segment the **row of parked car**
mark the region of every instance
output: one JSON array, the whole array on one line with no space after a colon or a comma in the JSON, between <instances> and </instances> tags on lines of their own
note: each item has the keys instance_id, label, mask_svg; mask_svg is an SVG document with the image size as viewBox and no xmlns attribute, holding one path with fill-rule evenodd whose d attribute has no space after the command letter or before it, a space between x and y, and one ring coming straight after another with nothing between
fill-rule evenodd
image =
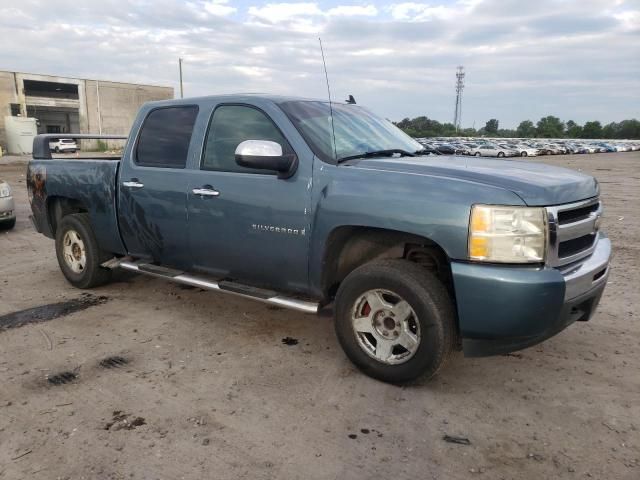
<instances>
[{"instance_id":1,"label":"row of parked car","mask_svg":"<svg viewBox=\"0 0 640 480\"><path fill-rule=\"evenodd\" d=\"M563 140L517 139L494 139L480 138L476 139L468 138L460 139L422 138L416 140L423 145L425 149L436 155L465 155L495 157L523 157L544 155L600 153L611 152L624 152L640 150L640 141L625 141L619 142L597 141Z\"/></svg>"}]
</instances>

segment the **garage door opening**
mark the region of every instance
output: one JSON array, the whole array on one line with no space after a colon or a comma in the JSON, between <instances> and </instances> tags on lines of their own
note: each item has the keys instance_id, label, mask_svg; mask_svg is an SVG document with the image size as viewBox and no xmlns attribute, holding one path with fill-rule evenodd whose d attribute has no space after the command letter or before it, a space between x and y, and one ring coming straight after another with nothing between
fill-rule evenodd
<instances>
[{"instance_id":1,"label":"garage door opening","mask_svg":"<svg viewBox=\"0 0 640 480\"><path fill-rule=\"evenodd\" d=\"M49 133L57 134L72 133L80 133L79 112L78 108L58 107L51 107L27 105L27 113L29 118L37 118L38 134Z\"/></svg>"}]
</instances>

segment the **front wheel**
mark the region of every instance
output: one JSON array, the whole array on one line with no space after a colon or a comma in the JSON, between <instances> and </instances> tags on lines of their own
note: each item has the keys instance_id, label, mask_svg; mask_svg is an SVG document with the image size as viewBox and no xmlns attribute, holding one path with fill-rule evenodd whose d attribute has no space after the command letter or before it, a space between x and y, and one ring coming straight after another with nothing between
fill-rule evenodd
<instances>
[{"instance_id":1,"label":"front wheel","mask_svg":"<svg viewBox=\"0 0 640 480\"><path fill-rule=\"evenodd\" d=\"M13 219L6 221L0 222L0 230L10 230L14 228L16 223L16 219L14 217Z\"/></svg>"},{"instance_id":2,"label":"front wheel","mask_svg":"<svg viewBox=\"0 0 640 480\"><path fill-rule=\"evenodd\" d=\"M58 262L62 272L68 281L75 287L85 289L92 288L107 283L111 277L111 271L100 266L104 262L109 260L110 256L99 248L89 220L88 213L66 215L61 221L56 231L56 251Z\"/></svg>"},{"instance_id":3,"label":"front wheel","mask_svg":"<svg viewBox=\"0 0 640 480\"><path fill-rule=\"evenodd\" d=\"M476 156L480 156L481 155L480 152L477 152L473 155Z\"/></svg>"},{"instance_id":4,"label":"front wheel","mask_svg":"<svg viewBox=\"0 0 640 480\"><path fill-rule=\"evenodd\" d=\"M454 310L451 299L442 283L430 272L417 264L404 260L386 260L369 263L353 271L341 284L336 297L335 328L341 346L351 361L367 375L389 383L401 383L413 380L418 377L431 378L440 370L454 349L456 339Z\"/></svg>"},{"instance_id":5,"label":"front wheel","mask_svg":"<svg viewBox=\"0 0 640 480\"><path fill-rule=\"evenodd\" d=\"M502 158L505 156L504 152L498 152L497 157Z\"/></svg>"},{"instance_id":6,"label":"front wheel","mask_svg":"<svg viewBox=\"0 0 640 480\"><path fill-rule=\"evenodd\" d=\"M522 151L524 152L521 152L521 156L523 157L527 157L528 155L528 153L526 151Z\"/></svg>"}]
</instances>

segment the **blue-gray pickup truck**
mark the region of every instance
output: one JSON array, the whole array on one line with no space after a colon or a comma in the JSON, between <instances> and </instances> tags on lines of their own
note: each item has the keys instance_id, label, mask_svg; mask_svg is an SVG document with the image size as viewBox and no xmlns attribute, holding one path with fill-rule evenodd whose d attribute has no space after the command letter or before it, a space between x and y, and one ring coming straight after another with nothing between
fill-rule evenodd
<instances>
[{"instance_id":1,"label":"blue-gray pickup truck","mask_svg":"<svg viewBox=\"0 0 640 480\"><path fill-rule=\"evenodd\" d=\"M348 358L369 376L396 383L436 374L453 351L462 349L467 356L503 354L541 342L576 321L589 321L601 297L609 274L610 241L599 229L602 208L596 179L571 170L527 162L429 155L421 145L388 122L358 105L275 96L231 95L147 103L141 109L119 158L51 158L48 136L37 136L27 176L34 228L54 240L59 265L68 282L82 289L107 283L115 267L194 286L242 296L312 314L325 307L333 309L337 336Z\"/></svg>"}]
</instances>

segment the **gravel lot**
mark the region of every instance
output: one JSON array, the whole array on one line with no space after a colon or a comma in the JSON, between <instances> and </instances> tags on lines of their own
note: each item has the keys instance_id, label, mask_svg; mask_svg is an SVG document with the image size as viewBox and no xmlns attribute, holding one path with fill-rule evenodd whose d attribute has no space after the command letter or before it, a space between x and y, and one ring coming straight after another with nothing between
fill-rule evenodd
<instances>
[{"instance_id":1,"label":"gravel lot","mask_svg":"<svg viewBox=\"0 0 640 480\"><path fill-rule=\"evenodd\" d=\"M127 276L88 295L67 285L59 271L52 241L36 233L29 224L24 159L0 158L0 176L12 184L17 202L18 224L12 232L0 232L0 316L31 308L44 307L13 318L12 328L0 327L0 479L118 479L122 478L151 479L340 479L577 478L640 479L640 330L638 308L640 297L640 152L629 153L542 157L538 161L581 169L599 178L605 207L603 228L613 240L615 254L610 281L597 314L590 322L577 324L541 345L508 356L466 360L459 354L434 381L400 388L373 381L353 369L335 340L330 316L314 317L143 277ZM54 386L47 378L69 371L77 377L69 383ZM444 435L468 438L469 445L446 442ZM111 356L123 357L103 366L100 362ZM18 326L28 319L40 321Z\"/></svg>"}]
</instances>

